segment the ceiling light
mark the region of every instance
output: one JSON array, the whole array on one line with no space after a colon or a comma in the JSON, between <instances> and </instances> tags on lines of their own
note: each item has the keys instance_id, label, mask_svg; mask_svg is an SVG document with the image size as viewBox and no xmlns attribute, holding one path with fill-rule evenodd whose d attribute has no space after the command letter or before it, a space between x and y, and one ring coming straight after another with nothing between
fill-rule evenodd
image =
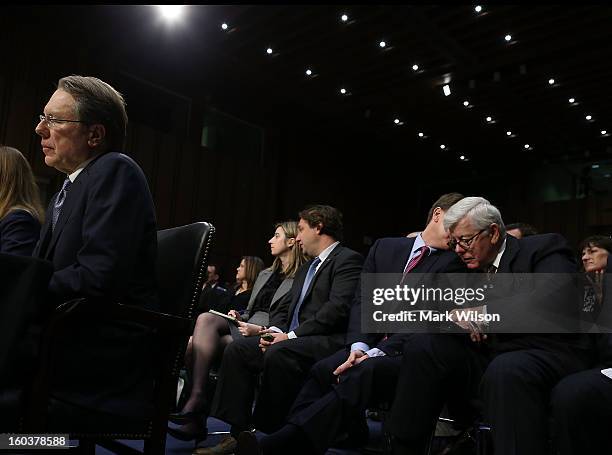
<instances>
[{"instance_id":1,"label":"ceiling light","mask_svg":"<svg viewBox=\"0 0 612 455\"><path fill-rule=\"evenodd\" d=\"M529 144L525 144L524 147L525 149L529 149L530 147L530 145Z\"/></svg>"},{"instance_id":2,"label":"ceiling light","mask_svg":"<svg viewBox=\"0 0 612 455\"><path fill-rule=\"evenodd\" d=\"M311 76L312 75L312 71L311 69L307 69L305 72L307 76Z\"/></svg>"},{"instance_id":3,"label":"ceiling light","mask_svg":"<svg viewBox=\"0 0 612 455\"><path fill-rule=\"evenodd\" d=\"M463 103L464 106L467 107L468 107L470 103L468 102L470 101L465 100Z\"/></svg>"},{"instance_id":4,"label":"ceiling light","mask_svg":"<svg viewBox=\"0 0 612 455\"><path fill-rule=\"evenodd\" d=\"M480 13L482 10L482 6L478 5L474 7L474 10L476 13Z\"/></svg>"},{"instance_id":5,"label":"ceiling light","mask_svg":"<svg viewBox=\"0 0 612 455\"><path fill-rule=\"evenodd\" d=\"M504 38L506 42L510 42L512 40L512 36L510 34L506 34Z\"/></svg>"},{"instance_id":6,"label":"ceiling light","mask_svg":"<svg viewBox=\"0 0 612 455\"><path fill-rule=\"evenodd\" d=\"M400 122L400 121L397 117L395 120L394 118L394 123L397 124L401 123Z\"/></svg>"},{"instance_id":7,"label":"ceiling light","mask_svg":"<svg viewBox=\"0 0 612 455\"><path fill-rule=\"evenodd\" d=\"M440 147L440 149L444 150L446 147L444 144L441 144Z\"/></svg>"},{"instance_id":8,"label":"ceiling light","mask_svg":"<svg viewBox=\"0 0 612 455\"><path fill-rule=\"evenodd\" d=\"M569 98L568 101L568 102L573 104L574 102L575 104L575 98L571 97L573 98Z\"/></svg>"},{"instance_id":9,"label":"ceiling light","mask_svg":"<svg viewBox=\"0 0 612 455\"><path fill-rule=\"evenodd\" d=\"M344 94L348 93L347 92L345 88L341 88L340 91L340 93L344 95Z\"/></svg>"},{"instance_id":10,"label":"ceiling light","mask_svg":"<svg viewBox=\"0 0 612 455\"><path fill-rule=\"evenodd\" d=\"M341 19L343 22L347 22L348 20L348 15L344 14L341 15Z\"/></svg>"},{"instance_id":11,"label":"ceiling light","mask_svg":"<svg viewBox=\"0 0 612 455\"><path fill-rule=\"evenodd\" d=\"M228 25L227 23L223 23L221 26L221 27L223 30L227 30L228 29Z\"/></svg>"},{"instance_id":12,"label":"ceiling light","mask_svg":"<svg viewBox=\"0 0 612 455\"><path fill-rule=\"evenodd\" d=\"M273 52L272 48L267 48L266 52L268 53L266 54L272 54Z\"/></svg>"},{"instance_id":13,"label":"ceiling light","mask_svg":"<svg viewBox=\"0 0 612 455\"><path fill-rule=\"evenodd\" d=\"M506 135L508 136L512 136L512 132L510 131L506 131Z\"/></svg>"},{"instance_id":14,"label":"ceiling light","mask_svg":"<svg viewBox=\"0 0 612 455\"><path fill-rule=\"evenodd\" d=\"M486 119L486 121L490 123L492 121L492 117L491 116L487 116Z\"/></svg>"},{"instance_id":15,"label":"ceiling light","mask_svg":"<svg viewBox=\"0 0 612 455\"><path fill-rule=\"evenodd\" d=\"M601 130L601 135L606 135L607 134L607 130Z\"/></svg>"},{"instance_id":16,"label":"ceiling light","mask_svg":"<svg viewBox=\"0 0 612 455\"><path fill-rule=\"evenodd\" d=\"M183 13L185 5L158 5L159 10L164 19L168 21L175 21L181 17Z\"/></svg>"},{"instance_id":17,"label":"ceiling light","mask_svg":"<svg viewBox=\"0 0 612 455\"><path fill-rule=\"evenodd\" d=\"M459 160L465 160L465 156L463 155L462 154L459 158L461 159Z\"/></svg>"},{"instance_id":18,"label":"ceiling light","mask_svg":"<svg viewBox=\"0 0 612 455\"><path fill-rule=\"evenodd\" d=\"M592 167L592 169L599 169L600 165L599 167L599 164L593 164Z\"/></svg>"},{"instance_id":19,"label":"ceiling light","mask_svg":"<svg viewBox=\"0 0 612 455\"><path fill-rule=\"evenodd\" d=\"M451 93L450 86L447 84L443 86L443 92L445 96L449 96Z\"/></svg>"},{"instance_id":20,"label":"ceiling light","mask_svg":"<svg viewBox=\"0 0 612 455\"><path fill-rule=\"evenodd\" d=\"M424 137L424 133L420 132L419 131L418 135L421 139L422 138Z\"/></svg>"},{"instance_id":21,"label":"ceiling light","mask_svg":"<svg viewBox=\"0 0 612 455\"><path fill-rule=\"evenodd\" d=\"M555 80L554 78L550 78L548 81L549 86L550 85L554 85L555 84Z\"/></svg>"},{"instance_id":22,"label":"ceiling light","mask_svg":"<svg viewBox=\"0 0 612 455\"><path fill-rule=\"evenodd\" d=\"M590 115L586 115L585 118L587 121L591 121L592 120L592 116Z\"/></svg>"},{"instance_id":23,"label":"ceiling light","mask_svg":"<svg viewBox=\"0 0 612 455\"><path fill-rule=\"evenodd\" d=\"M412 67L413 71L417 71L419 68L420 67L416 64L415 63Z\"/></svg>"},{"instance_id":24,"label":"ceiling light","mask_svg":"<svg viewBox=\"0 0 612 455\"><path fill-rule=\"evenodd\" d=\"M380 47L383 48L386 46L386 42L384 41L380 41L379 44Z\"/></svg>"}]
</instances>

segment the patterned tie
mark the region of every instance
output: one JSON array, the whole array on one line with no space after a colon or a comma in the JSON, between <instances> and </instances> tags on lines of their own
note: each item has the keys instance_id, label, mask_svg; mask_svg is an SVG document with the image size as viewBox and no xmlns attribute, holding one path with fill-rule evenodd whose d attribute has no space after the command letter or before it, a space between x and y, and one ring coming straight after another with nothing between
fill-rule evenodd
<instances>
[{"instance_id":1,"label":"patterned tie","mask_svg":"<svg viewBox=\"0 0 612 455\"><path fill-rule=\"evenodd\" d=\"M486 272L487 276L487 281L489 282L493 280L494 276L497 271L497 267L495 265L491 265L487 268Z\"/></svg>"},{"instance_id":2,"label":"patterned tie","mask_svg":"<svg viewBox=\"0 0 612 455\"><path fill-rule=\"evenodd\" d=\"M66 194L71 184L70 178L66 178L64 182L61 190L58 194L56 200L54 204L52 215L52 230L54 230L60 214L62 206L65 200Z\"/></svg>"},{"instance_id":3,"label":"patterned tie","mask_svg":"<svg viewBox=\"0 0 612 455\"><path fill-rule=\"evenodd\" d=\"M403 283L408 273L418 265L428 256L430 251L428 246L424 245L417 250L417 254L409 261L406 267L401 281L400 280L400 285Z\"/></svg>"},{"instance_id":4,"label":"patterned tie","mask_svg":"<svg viewBox=\"0 0 612 455\"><path fill-rule=\"evenodd\" d=\"M289 329L289 333L290 332L296 329L299 325L299 311L305 296L315 274L316 268L321 261L317 256L310 266L305 279L302 289L301 293L300 298L296 306L294 311Z\"/></svg>"}]
</instances>

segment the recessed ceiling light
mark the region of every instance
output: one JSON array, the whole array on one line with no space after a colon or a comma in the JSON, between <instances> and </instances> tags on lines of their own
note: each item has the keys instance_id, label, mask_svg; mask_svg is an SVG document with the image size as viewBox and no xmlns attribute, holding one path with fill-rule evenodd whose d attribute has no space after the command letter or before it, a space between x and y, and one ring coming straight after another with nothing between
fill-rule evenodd
<instances>
[{"instance_id":1,"label":"recessed ceiling light","mask_svg":"<svg viewBox=\"0 0 612 455\"><path fill-rule=\"evenodd\" d=\"M592 167L592 169L599 169L600 165L599 167L599 164L593 164Z\"/></svg>"},{"instance_id":2,"label":"recessed ceiling light","mask_svg":"<svg viewBox=\"0 0 612 455\"><path fill-rule=\"evenodd\" d=\"M570 103L575 103L575 98L571 97L573 98L569 98L568 101Z\"/></svg>"},{"instance_id":3,"label":"recessed ceiling light","mask_svg":"<svg viewBox=\"0 0 612 455\"><path fill-rule=\"evenodd\" d=\"M463 155L462 154L459 158L461 159L459 160L465 160L465 156Z\"/></svg>"},{"instance_id":4,"label":"recessed ceiling light","mask_svg":"<svg viewBox=\"0 0 612 455\"><path fill-rule=\"evenodd\" d=\"M506 42L510 42L512 40L512 36L510 34L506 34L504 38Z\"/></svg>"},{"instance_id":5,"label":"recessed ceiling light","mask_svg":"<svg viewBox=\"0 0 612 455\"><path fill-rule=\"evenodd\" d=\"M451 93L450 86L447 84L443 86L443 92L445 96L449 96Z\"/></svg>"},{"instance_id":6,"label":"recessed ceiling light","mask_svg":"<svg viewBox=\"0 0 612 455\"><path fill-rule=\"evenodd\" d=\"M508 136L512 136L512 131L506 131L506 135Z\"/></svg>"},{"instance_id":7,"label":"recessed ceiling light","mask_svg":"<svg viewBox=\"0 0 612 455\"><path fill-rule=\"evenodd\" d=\"M223 30L227 30L228 26L228 24L226 23L222 23L221 27Z\"/></svg>"},{"instance_id":8,"label":"recessed ceiling light","mask_svg":"<svg viewBox=\"0 0 612 455\"><path fill-rule=\"evenodd\" d=\"M340 91L341 94L346 94L347 92L345 88L341 88Z\"/></svg>"},{"instance_id":9,"label":"recessed ceiling light","mask_svg":"<svg viewBox=\"0 0 612 455\"><path fill-rule=\"evenodd\" d=\"M592 116L590 115L586 115L585 118L587 121L591 121L592 120Z\"/></svg>"},{"instance_id":10,"label":"recessed ceiling light","mask_svg":"<svg viewBox=\"0 0 612 455\"><path fill-rule=\"evenodd\" d=\"M601 130L601 135L606 135L607 134L607 130Z\"/></svg>"},{"instance_id":11,"label":"recessed ceiling light","mask_svg":"<svg viewBox=\"0 0 612 455\"><path fill-rule=\"evenodd\" d=\"M268 53L266 54L271 54L273 53L273 49L271 48L267 48L266 52Z\"/></svg>"},{"instance_id":12,"label":"recessed ceiling light","mask_svg":"<svg viewBox=\"0 0 612 455\"><path fill-rule=\"evenodd\" d=\"M380 41L379 44L380 47L383 48L386 46L386 42L384 41Z\"/></svg>"},{"instance_id":13,"label":"recessed ceiling light","mask_svg":"<svg viewBox=\"0 0 612 455\"><path fill-rule=\"evenodd\" d=\"M400 121L397 117L395 120L394 118L394 123L397 124L401 123L400 122Z\"/></svg>"},{"instance_id":14,"label":"recessed ceiling light","mask_svg":"<svg viewBox=\"0 0 612 455\"><path fill-rule=\"evenodd\" d=\"M305 72L307 76L308 76L312 75L312 71L311 69L307 69Z\"/></svg>"},{"instance_id":15,"label":"recessed ceiling light","mask_svg":"<svg viewBox=\"0 0 612 455\"><path fill-rule=\"evenodd\" d=\"M158 5L159 10L164 19L170 22L176 21L182 16L184 11L185 5Z\"/></svg>"},{"instance_id":16,"label":"recessed ceiling light","mask_svg":"<svg viewBox=\"0 0 612 455\"><path fill-rule=\"evenodd\" d=\"M346 14L342 14L341 16L341 20L344 22L348 21L348 15Z\"/></svg>"},{"instance_id":17,"label":"recessed ceiling light","mask_svg":"<svg viewBox=\"0 0 612 455\"><path fill-rule=\"evenodd\" d=\"M445 144L441 144L440 147L440 149L444 150L446 148Z\"/></svg>"},{"instance_id":18,"label":"recessed ceiling light","mask_svg":"<svg viewBox=\"0 0 612 455\"><path fill-rule=\"evenodd\" d=\"M487 116L486 119L487 122L491 122L493 120L491 116Z\"/></svg>"},{"instance_id":19,"label":"recessed ceiling light","mask_svg":"<svg viewBox=\"0 0 612 455\"><path fill-rule=\"evenodd\" d=\"M416 64L415 63L412 67L413 71L417 71L419 68L420 67Z\"/></svg>"},{"instance_id":20,"label":"recessed ceiling light","mask_svg":"<svg viewBox=\"0 0 612 455\"><path fill-rule=\"evenodd\" d=\"M465 100L463 103L464 106L467 107L468 107L470 103L468 102L470 101Z\"/></svg>"},{"instance_id":21,"label":"recessed ceiling light","mask_svg":"<svg viewBox=\"0 0 612 455\"><path fill-rule=\"evenodd\" d=\"M529 144L525 144L524 147L525 149L529 149L530 147L530 145Z\"/></svg>"},{"instance_id":22,"label":"recessed ceiling light","mask_svg":"<svg viewBox=\"0 0 612 455\"><path fill-rule=\"evenodd\" d=\"M555 80L554 78L550 78L548 81L549 86L550 85L554 85L555 84Z\"/></svg>"},{"instance_id":23,"label":"recessed ceiling light","mask_svg":"<svg viewBox=\"0 0 612 455\"><path fill-rule=\"evenodd\" d=\"M480 13L482 10L482 6L478 5L474 7L474 10L476 13Z\"/></svg>"},{"instance_id":24,"label":"recessed ceiling light","mask_svg":"<svg viewBox=\"0 0 612 455\"><path fill-rule=\"evenodd\" d=\"M418 135L421 139L422 138L424 137L424 133L420 132L419 131Z\"/></svg>"}]
</instances>

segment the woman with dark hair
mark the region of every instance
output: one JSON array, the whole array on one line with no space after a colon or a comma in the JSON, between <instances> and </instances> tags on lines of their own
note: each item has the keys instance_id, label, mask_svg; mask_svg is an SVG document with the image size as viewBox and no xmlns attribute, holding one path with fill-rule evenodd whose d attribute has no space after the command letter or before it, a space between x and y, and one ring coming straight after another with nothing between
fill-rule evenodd
<instances>
[{"instance_id":1,"label":"woman with dark hair","mask_svg":"<svg viewBox=\"0 0 612 455\"><path fill-rule=\"evenodd\" d=\"M612 250L612 239L606 236L595 235L586 238L580 243L581 258L583 269L585 273L586 283L584 287L584 297L581 312L582 319L586 321L593 322L597 320L603 305L603 275L606 270L608 263L608 258Z\"/></svg>"},{"instance_id":2,"label":"woman with dark hair","mask_svg":"<svg viewBox=\"0 0 612 455\"><path fill-rule=\"evenodd\" d=\"M205 386L213 360L221 354L226 346L238 337L258 335L269 323L269 312L291 288L295 272L307 260L296 242L297 230L297 223L293 221L276 224L274 236L269 240L271 253L275 258L271 267L264 270L260 267L248 304L243 305L246 310L242 315L234 304L228 314L236 319L236 326L221 316L210 313L204 313L199 316L186 353L186 364L191 371L192 381L189 398L180 412L170 415L170 421L181 424L180 428L169 426L168 433L181 440L202 439L206 436L206 428L204 420L205 410ZM244 264L245 275L249 275L248 260L243 260ZM237 278L243 273L239 266Z\"/></svg>"},{"instance_id":3,"label":"woman with dark hair","mask_svg":"<svg viewBox=\"0 0 612 455\"><path fill-rule=\"evenodd\" d=\"M30 165L20 151L12 147L0 146L0 253L30 256L39 238L41 225L43 218L43 209L41 205L38 190Z\"/></svg>"},{"instance_id":4,"label":"woman with dark hair","mask_svg":"<svg viewBox=\"0 0 612 455\"><path fill-rule=\"evenodd\" d=\"M243 256L237 269L236 270L236 283L234 287L234 294L230 299L228 309L234 309L242 312L246 307L249 301L254 283L259 273L263 268L264 264L261 258L254 256Z\"/></svg>"}]
</instances>

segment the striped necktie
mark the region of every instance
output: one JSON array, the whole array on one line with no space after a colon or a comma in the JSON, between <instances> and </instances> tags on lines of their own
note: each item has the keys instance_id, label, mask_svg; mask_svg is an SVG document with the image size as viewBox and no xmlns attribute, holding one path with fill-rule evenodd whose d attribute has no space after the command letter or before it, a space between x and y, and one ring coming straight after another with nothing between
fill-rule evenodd
<instances>
[{"instance_id":1,"label":"striped necktie","mask_svg":"<svg viewBox=\"0 0 612 455\"><path fill-rule=\"evenodd\" d=\"M56 200L54 204L52 215L52 230L54 230L60 215L61 209L65 200L67 192L71 184L70 178L66 178L63 184L62 188L58 194Z\"/></svg>"},{"instance_id":2,"label":"striped necktie","mask_svg":"<svg viewBox=\"0 0 612 455\"><path fill-rule=\"evenodd\" d=\"M428 246L424 245L417 250L417 252L408 263L405 269L400 285L403 284L407 274L409 273L426 258L429 254L430 250Z\"/></svg>"}]
</instances>

